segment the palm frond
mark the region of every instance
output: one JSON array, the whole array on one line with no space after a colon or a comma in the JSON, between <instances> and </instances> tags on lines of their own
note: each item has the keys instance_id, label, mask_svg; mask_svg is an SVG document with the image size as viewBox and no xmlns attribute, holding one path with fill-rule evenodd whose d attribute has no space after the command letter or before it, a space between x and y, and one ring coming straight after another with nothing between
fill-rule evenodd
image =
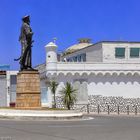
<instances>
[{"instance_id":1,"label":"palm frond","mask_svg":"<svg viewBox=\"0 0 140 140\"><path fill-rule=\"evenodd\" d=\"M76 103L77 98L76 94L77 92L77 90L73 88L73 86L69 83L67 82L65 86L66 87L63 87L61 91L60 92L60 93L62 96L63 103L67 106L68 109L70 109L70 106L74 105L75 101Z\"/></svg>"}]
</instances>

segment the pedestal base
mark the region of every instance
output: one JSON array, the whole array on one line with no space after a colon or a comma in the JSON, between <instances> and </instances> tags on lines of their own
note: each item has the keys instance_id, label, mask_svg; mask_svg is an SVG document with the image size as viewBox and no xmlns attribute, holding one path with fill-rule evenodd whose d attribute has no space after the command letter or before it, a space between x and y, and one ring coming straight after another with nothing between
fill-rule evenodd
<instances>
[{"instance_id":1,"label":"pedestal base","mask_svg":"<svg viewBox=\"0 0 140 140\"><path fill-rule=\"evenodd\" d=\"M16 108L25 109L39 108L41 107L41 103L40 94L41 93L40 88L40 80L38 71L22 71L18 73L17 78L17 91L16 96L17 94L16 99Z\"/></svg>"}]
</instances>

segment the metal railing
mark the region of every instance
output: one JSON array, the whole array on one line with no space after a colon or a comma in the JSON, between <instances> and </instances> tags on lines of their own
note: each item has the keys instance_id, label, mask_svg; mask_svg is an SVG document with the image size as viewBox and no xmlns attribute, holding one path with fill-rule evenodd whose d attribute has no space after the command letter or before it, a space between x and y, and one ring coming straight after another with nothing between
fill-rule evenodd
<instances>
[{"instance_id":1,"label":"metal railing","mask_svg":"<svg viewBox=\"0 0 140 140\"><path fill-rule=\"evenodd\" d=\"M117 115L125 114L129 115L132 114L136 115L140 114L140 105L132 105L134 106L130 105L108 105L104 106L100 105L84 104L76 104L71 108L74 110L79 110L79 111L87 113L87 114L94 113L100 114L104 113L109 115L112 114L119 114Z\"/></svg>"}]
</instances>

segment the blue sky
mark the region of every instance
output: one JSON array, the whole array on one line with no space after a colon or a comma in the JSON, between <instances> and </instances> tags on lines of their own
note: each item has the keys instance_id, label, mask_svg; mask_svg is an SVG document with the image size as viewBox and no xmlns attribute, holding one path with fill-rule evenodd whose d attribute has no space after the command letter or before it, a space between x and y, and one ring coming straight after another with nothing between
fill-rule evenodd
<instances>
[{"instance_id":1,"label":"blue sky","mask_svg":"<svg viewBox=\"0 0 140 140\"><path fill-rule=\"evenodd\" d=\"M14 58L20 57L20 44L18 40L21 24L22 24L21 19L23 16L29 14L31 17L31 26L33 30L34 34L34 45L32 49L33 55L33 66L45 62L45 50L44 46L51 41L52 41L55 36L57 39L58 50L62 51L66 48L76 43L78 38L87 37L92 39L93 43L104 40L119 40L136 41L140 41L140 0L0 0L0 64L10 64L13 70L19 69L19 65L18 62L14 62Z\"/></svg>"}]
</instances>

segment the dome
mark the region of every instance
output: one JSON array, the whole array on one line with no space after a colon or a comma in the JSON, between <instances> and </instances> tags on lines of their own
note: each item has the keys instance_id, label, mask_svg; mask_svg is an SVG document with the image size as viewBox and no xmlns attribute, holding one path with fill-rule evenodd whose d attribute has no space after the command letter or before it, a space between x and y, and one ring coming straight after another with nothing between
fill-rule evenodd
<instances>
[{"instance_id":1,"label":"dome","mask_svg":"<svg viewBox=\"0 0 140 140\"><path fill-rule=\"evenodd\" d=\"M89 46L93 44L90 42L92 40L85 38L81 38L83 39L79 39L79 43L77 44L75 44L66 49L66 51L64 52L71 53L84 48Z\"/></svg>"}]
</instances>

